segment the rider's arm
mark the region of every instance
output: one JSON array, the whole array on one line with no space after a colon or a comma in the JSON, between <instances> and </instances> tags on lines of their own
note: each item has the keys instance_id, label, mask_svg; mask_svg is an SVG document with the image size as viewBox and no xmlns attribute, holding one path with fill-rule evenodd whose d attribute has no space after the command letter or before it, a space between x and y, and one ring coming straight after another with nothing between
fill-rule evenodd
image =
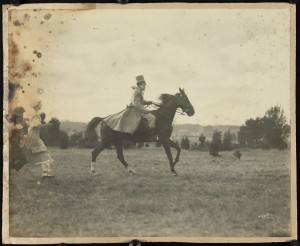
<instances>
[{"instance_id":1,"label":"rider's arm","mask_svg":"<svg viewBox=\"0 0 300 246\"><path fill-rule=\"evenodd\" d=\"M151 105L152 103L152 101L149 101L143 100L143 104L146 105Z\"/></svg>"},{"instance_id":2,"label":"rider's arm","mask_svg":"<svg viewBox=\"0 0 300 246\"><path fill-rule=\"evenodd\" d=\"M143 112L147 112L148 111L144 109L144 102L142 94L137 90L134 93L133 100L132 102L135 107L139 109Z\"/></svg>"}]
</instances>

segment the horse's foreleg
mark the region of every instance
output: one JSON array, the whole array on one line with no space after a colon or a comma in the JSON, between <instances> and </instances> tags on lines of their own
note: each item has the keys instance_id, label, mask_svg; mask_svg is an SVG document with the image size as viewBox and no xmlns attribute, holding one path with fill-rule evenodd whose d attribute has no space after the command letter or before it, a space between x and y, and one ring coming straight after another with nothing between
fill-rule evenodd
<instances>
[{"instance_id":1,"label":"horse's foreleg","mask_svg":"<svg viewBox=\"0 0 300 246\"><path fill-rule=\"evenodd\" d=\"M170 146L176 149L177 151L177 153L174 161L173 163L174 168L176 164L179 160L181 149L179 145L173 141L171 140L169 140L170 144Z\"/></svg>"},{"instance_id":2,"label":"horse's foreleg","mask_svg":"<svg viewBox=\"0 0 300 246\"><path fill-rule=\"evenodd\" d=\"M162 143L162 144L167 155L170 165L170 169L172 173L176 176L178 175L174 168L173 159L170 147L170 143L169 139L163 139L159 141Z\"/></svg>"},{"instance_id":3,"label":"horse's foreleg","mask_svg":"<svg viewBox=\"0 0 300 246\"><path fill-rule=\"evenodd\" d=\"M121 163L122 163L129 173L135 174L136 173L128 164L125 160L123 153L123 140L119 139L121 140L117 140L114 142L115 144L117 155L117 157Z\"/></svg>"}]
</instances>

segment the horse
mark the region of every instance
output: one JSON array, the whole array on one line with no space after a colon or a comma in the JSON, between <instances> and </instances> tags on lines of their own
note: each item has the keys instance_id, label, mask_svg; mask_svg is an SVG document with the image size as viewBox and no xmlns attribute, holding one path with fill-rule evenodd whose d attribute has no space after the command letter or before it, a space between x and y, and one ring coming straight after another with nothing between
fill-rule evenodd
<instances>
[{"instance_id":1,"label":"horse","mask_svg":"<svg viewBox=\"0 0 300 246\"><path fill-rule=\"evenodd\" d=\"M184 89L179 88L179 92L174 95L168 94L161 94L159 98L161 103L157 105L158 109L150 111L156 117L155 126L155 131L158 137L157 142L161 143L166 153L170 166L171 173L175 176L179 175L175 170L175 165L179 160L181 149L178 144L170 139L173 129L172 124L178 108L182 110L184 115L185 113L190 117L195 114L194 108L184 90ZM100 129L101 138L100 142L92 152L92 157L91 168L94 175L97 175L94 168L97 156L106 148L112 144L114 144L117 152L117 157L127 170L129 173L134 174L136 173L129 165L126 161L123 154L123 141L127 140L135 142L151 142L146 137L150 130L146 127L144 122L142 121L134 134L123 133L118 131L113 130L102 121L105 118L95 117L88 123L85 133L85 137L92 133L100 122L102 122ZM174 161L173 158L170 147L175 148L177 153Z\"/></svg>"}]
</instances>

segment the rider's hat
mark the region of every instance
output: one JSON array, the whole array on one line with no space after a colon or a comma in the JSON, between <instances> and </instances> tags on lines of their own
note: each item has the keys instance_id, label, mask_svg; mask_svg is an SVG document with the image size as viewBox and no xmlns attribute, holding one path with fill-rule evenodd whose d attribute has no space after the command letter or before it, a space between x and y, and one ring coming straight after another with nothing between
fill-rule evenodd
<instances>
[{"instance_id":1,"label":"rider's hat","mask_svg":"<svg viewBox=\"0 0 300 246\"><path fill-rule=\"evenodd\" d=\"M143 75L138 76L136 77L137 85L143 84L147 84L146 83L144 79Z\"/></svg>"}]
</instances>

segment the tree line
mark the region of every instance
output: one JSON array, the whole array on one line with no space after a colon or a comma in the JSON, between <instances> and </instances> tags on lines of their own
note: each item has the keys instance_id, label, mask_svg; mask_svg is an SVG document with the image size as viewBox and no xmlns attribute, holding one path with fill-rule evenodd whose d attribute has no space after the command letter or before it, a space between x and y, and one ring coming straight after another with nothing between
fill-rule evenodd
<instances>
[{"instance_id":1,"label":"tree line","mask_svg":"<svg viewBox=\"0 0 300 246\"><path fill-rule=\"evenodd\" d=\"M43 121L40 130L40 136L44 143L48 146L54 147L58 147L62 149L66 149L70 147L83 148L94 148L99 143L98 138L98 134L97 136L96 129L88 134L90 135L84 135L83 131L74 131L70 134L60 128L61 122L56 118L51 118L51 120L47 123ZM128 141L124 141L124 148L126 149L136 147L136 148L149 147L149 143L135 143ZM156 144L158 148L161 144ZM109 149L112 147L110 146L107 148Z\"/></svg>"},{"instance_id":2,"label":"tree line","mask_svg":"<svg viewBox=\"0 0 300 246\"><path fill-rule=\"evenodd\" d=\"M288 146L287 142L290 132L290 127L287 122L286 117L283 110L278 105L267 110L265 114L262 118L249 119L244 122L246 123L242 125L238 134L238 141L242 146L257 147L265 148L266 149L271 148L286 149Z\"/></svg>"},{"instance_id":3,"label":"tree line","mask_svg":"<svg viewBox=\"0 0 300 246\"><path fill-rule=\"evenodd\" d=\"M182 137L180 143L176 141L182 149L208 151L212 156L217 156L219 151L229 151L234 149L243 147L252 148L260 148L267 149L271 148L284 149L288 148L288 140L290 132L290 128L283 110L279 105L268 109L263 117L258 117L254 119L247 119L240 129L237 135L229 130L222 132L215 128L212 138L209 142L203 134L201 134L198 139L198 143L192 143L187 136ZM63 149L76 146L80 148L94 148L98 142L98 137L95 129L89 136L83 136L83 132L79 132L75 131L69 135L64 131L60 129L60 121L56 118L52 118L49 122L42 125L40 133L42 139L47 146L59 147ZM128 141L124 141L124 148L126 149L136 147L136 148L147 147L150 145L146 143L132 143ZM161 144L158 142L155 146L160 148Z\"/></svg>"},{"instance_id":4,"label":"tree line","mask_svg":"<svg viewBox=\"0 0 300 246\"><path fill-rule=\"evenodd\" d=\"M267 149L274 148L282 150L288 148L288 140L290 132L290 128L283 110L279 105L268 109L263 117L258 117L254 119L251 118L246 120L244 124L241 126L237 136L228 130L223 133L217 129L214 130L211 141L206 141L206 137L202 134L200 135L198 144L194 142L193 149L207 150L213 156L218 156L219 151L229 151L234 149L243 147L250 148L258 148ZM181 143L182 148L186 149L190 149L190 144L187 137L183 137ZM234 143L237 137L238 144Z\"/></svg>"}]
</instances>

